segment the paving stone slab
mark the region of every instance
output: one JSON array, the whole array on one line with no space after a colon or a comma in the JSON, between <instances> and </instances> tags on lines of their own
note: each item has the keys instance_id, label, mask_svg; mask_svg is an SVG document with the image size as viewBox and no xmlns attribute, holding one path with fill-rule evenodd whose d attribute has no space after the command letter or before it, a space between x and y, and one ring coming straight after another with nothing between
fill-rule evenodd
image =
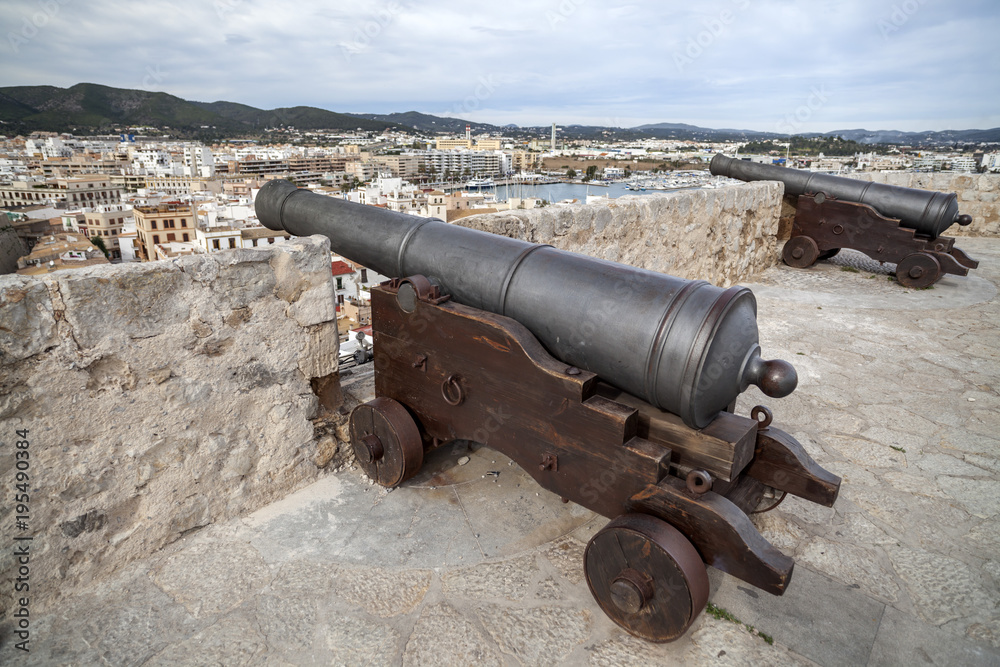
<instances>
[{"instance_id":1,"label":"paving stone slab","mask_svg":"<svg viewBox=\"0 0 1000 667\"><path fill-rule=\"evenodd\" d=\"M751 587L736 579L711 570L714 586L709 601L730 612L743 622L751 625L773 637L774 641L823 666L866 665L885 605L865 594L859 584L847 585L797 564L790 585L783 596L775 597Z\"/></svg>"},{"instance_id":2,"label":"paving stone slab","mask_svg":"<svg viewBox=\"0 0 1000 667\"><path fill-rule=\"evenodd\" d=\"M424 608L406 644L402 657L404 667L451 665L481 665L485 667L499 667L504 664L497 646L472 623L449 604L443 602Z\"/></svg>"},{"instance_id":3,"label":"paving stone slab","mask_svg":"<svg viewBox=\"0 0 1000 667\"><path fill-rule=\"evenodd\" d=\"M589 637L592 615L589 609L577 609L554 605L520 608L507 608L489 605L479 609L478 613L484 625L500 646L502 651L516 658L520 664L530 667L539 667L558 663L578 645L583 643Z\"/></svg>"},{"instance_id":4,"label":"paving stone slab","mask_svg":"<svg viewBox=\"0 0 1000 667\"><path fill-rule=\"evenodd\" d=\"M524 599L538 571L535 553L502 561L483 563L473 567L453 570L442 575L444 594L448 596L456 596L483 600L501 598L514 601Z\"/></svg>"},{"instance_id":5,"label":"paving stone slab","mask_svg":"<svg viewBox=\"0 0 1000 667\"><path fill-rule=\"evenodd\" d=\"M954 634L915 620L911 617L889 606L883 614L868 665L875 667L931 665L943 667L964 666L1000 666L1000 649Z\"/></svg>"}]
</instances>

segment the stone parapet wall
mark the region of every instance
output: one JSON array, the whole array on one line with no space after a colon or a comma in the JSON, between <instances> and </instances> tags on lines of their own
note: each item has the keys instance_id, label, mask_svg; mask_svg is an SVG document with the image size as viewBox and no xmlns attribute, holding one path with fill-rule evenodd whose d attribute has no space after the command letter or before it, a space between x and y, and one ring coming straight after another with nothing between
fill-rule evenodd
<instances>
[{"instance_id":1,"label":"stone parapet wall","mask_svg":"<svg viewBox=\"0 0 1000 667\"><path fill-rule=\"evenodd\" d=\"M685 190L671 193L623 197L589 205L548 206L544 208L478 215L460 219L455 224L537 243L549 244L559 248L689 279L703 279L722 287L752 279L756 274L777 262L776 238L784 186L776 182L759 182L718 189Z\"/></svg>"},{"instance_id":2,"label":"stone parapet wall","mask_svg":"<svg viewBox=\"0 0 1000 667\"><path fill-rule=\"evenodd\" d=\"M317 445L313 421L321 407L314 388L336 386L338 342L328 240L312 237L258 249L235 250L144 264L108 265L53 273L41 278L0 275L0 480L6 500L0 507L0 521L7 539L0 554L0 608L8 610L17 572L10 535L30 536L30 593L32 615L62 598L198 528L256 510L317 478L331 454L331 444ZM14 491L18 429L27 429L29 498L25 530L15 529Z\"/></svg>"},{"instance_id":3,"label":"stone parapet wall","mask_svg":"<svg viewBox=\"0 0 1000 667\"><path fill-rule=\"evenodd\" d=\"M952 226L944 234L950 236L977 236L1000 237L1000 174L971 174L940 172L879 172L875 173L855 173L847 175L853 178L898 186L958 194L959 212L973 216L973 223L967 227Z\"/></svg>"}]
</instances>

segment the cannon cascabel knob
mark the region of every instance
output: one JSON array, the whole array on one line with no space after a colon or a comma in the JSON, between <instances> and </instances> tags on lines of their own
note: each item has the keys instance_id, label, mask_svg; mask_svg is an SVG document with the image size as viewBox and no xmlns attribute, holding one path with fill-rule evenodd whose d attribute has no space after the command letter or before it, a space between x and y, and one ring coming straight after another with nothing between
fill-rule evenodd
<instances>
[{"instance_id":1,"label":"cannon cascabel knob","mask_svg":"<svg viewBox=\"0 0 1000 667\"><path fill-rule=\"evenodd\" d=\"M765 395L774 398L782 398L792 393L797 385L797 373L791 364L783 360L765 360L761 358L758 349L748 361L742 378L747 385L752 384L758 386Z\"/></svg>"}]
</instances>

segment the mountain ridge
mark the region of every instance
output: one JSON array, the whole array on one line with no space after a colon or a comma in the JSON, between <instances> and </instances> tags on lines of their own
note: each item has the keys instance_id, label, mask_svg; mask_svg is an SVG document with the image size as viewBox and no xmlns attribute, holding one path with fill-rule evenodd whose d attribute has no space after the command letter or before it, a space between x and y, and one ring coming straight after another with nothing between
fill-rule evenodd
<instances>
[{"instance_id":1,"label":"mountain ridge","mask_svg":"<svg viewBox=\"0 0 1000 667\"><path fill-rule=\"evenodd\" d=\"M474 132L507 132L548 134L548 126L497 125L411 111L385 114L336 112L311 106L294 106L266 110L235 102L223 101L208 102L190 101L162 92L118 88L90 83L79 83L66 89L47 85L0 87L0 121L5 134L42 130L62 132L92 129L102 131L139 126L152 126L194 135L255 134L269 128L292 126L300 130L354 130L383 131L389 129L427 133L461 134L468 124ZM649 138L714 141L737 140L784 140L793 135L764 131L701 127L685 123L660 122L624 128L576 124L560 126L560 138L601 138L634 139ZM799 133L803 138L839 137L863 144L950 144L1000 142L1000 128L911 132L856 128L838 131Z\"/></svg>"},{"instance_id":2,"label":"mountain ridge","mask_svg":"<svg viewBox=\"0 0 1000 667\"><path fill-rule=\"evenodd\" d=\"M107 130L132 126L149 126L196 132L213 129L218 133L241 133L261 131L266 127L292 125L302 129L361 129L377 131L396 128L398 124L360 118L313 107L303 106L266 110L231 102L193 102L162 92L115 88L91 83L81 83L67 88L48 86L20 86L0 88L0 121L22 131L46 130L59 132L86 129Z\"/></svg>"}]
</instances>

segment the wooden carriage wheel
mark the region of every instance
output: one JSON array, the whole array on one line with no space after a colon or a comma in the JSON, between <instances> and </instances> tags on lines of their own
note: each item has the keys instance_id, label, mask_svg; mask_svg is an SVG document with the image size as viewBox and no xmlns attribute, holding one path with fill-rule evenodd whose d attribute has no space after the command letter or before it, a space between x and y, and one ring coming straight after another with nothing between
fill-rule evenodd
<instances>
[{"instance_id":1,"label":"wooden carriage wheel","mask_svg":"<svg viewBox=\"0 0 1000 667\"><path fill-rule=\"evenodd\" d=\"M927 287L937 281L941 275L941 267L936 257L926 253L914 253L905 257L897 264L896 273L896 279L902 285L912 288L920 288Z\"/></svg>"},{"instance_id":2,"label":"wooden carriage wheel","mask_svg":"<svg viewBox=\"0 0 1000 667\"><path fill-rule=\"evenodd\" d=\"M602 609L614 622L633 635L653 642L668 642L680 638L706 606L709 590L709 584L705 565L690 541L674 527L653 516L641 514L625 514L613 520L592 538L585 552L585 575L592 594Z\"/></svg>"},{"instance_id":3,"label":"wooden carriage wheel","mask_svg":"<svg viewBox=\"0 0 1000 667\"><path fill-rule=\"evenodd\" d=\"M358 464L368 476L383 486L394 487L413 476L421 467L423 455L423 445L417 425L403 405L392 399L381 397L356 407L350 418L350 428L351 442Z\"/></svg>"},{"instance_id":4,"label":"wooden carriage wheel","mask_svg":"<svg viewBox=\"0 0 1000 667\"><path fill-rule=\"evenodd\" d=\"M816 262L820 255L816 241L812 238L807 236L795 236L788 240L785 245L782 252L782 259L788 265L797 268L805 268L810 266Z\"/></svg>"}]
</instances>

